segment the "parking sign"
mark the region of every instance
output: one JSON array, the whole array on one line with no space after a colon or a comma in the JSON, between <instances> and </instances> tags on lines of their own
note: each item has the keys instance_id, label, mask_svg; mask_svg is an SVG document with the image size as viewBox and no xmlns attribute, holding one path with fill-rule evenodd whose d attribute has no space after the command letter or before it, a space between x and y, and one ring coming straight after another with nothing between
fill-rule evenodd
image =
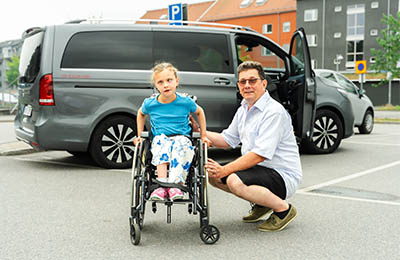
<instances>
[{"instance_id":1,"label":"parking sign","mask_svg":"<svg viewBox=\"0 0 400 260\"><path fill-rule=\"evenodd\" d=\"M183 10L181 2L180 4L175 4L169 5L169 20L176 21L182 21L183 19ZM173 22L169 24L172 25L182 25L182 22Z\"/></svg>"}]
</instances>

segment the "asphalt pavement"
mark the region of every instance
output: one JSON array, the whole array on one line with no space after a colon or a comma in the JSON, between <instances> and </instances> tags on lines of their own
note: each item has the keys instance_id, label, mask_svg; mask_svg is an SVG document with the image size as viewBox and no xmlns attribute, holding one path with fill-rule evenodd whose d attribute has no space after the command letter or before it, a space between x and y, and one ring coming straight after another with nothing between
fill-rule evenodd
<instances>
[{"instance_id":1,"label":"asphalt pavement","mask_svg":"<svg viewBox=\"0 0 400 260\"><path fill-rule=\"evenodd\" d=\"M28 153L35 152L35 150L29 145L23 142L16 139L13 127L13 123L15 115L9 115L3 111L0 115L0 156L13 155L23 154ZM400 111L375 111L375 119L384 119L386 120L391 119L400 120Z\"/></svg>"}]
</instances>

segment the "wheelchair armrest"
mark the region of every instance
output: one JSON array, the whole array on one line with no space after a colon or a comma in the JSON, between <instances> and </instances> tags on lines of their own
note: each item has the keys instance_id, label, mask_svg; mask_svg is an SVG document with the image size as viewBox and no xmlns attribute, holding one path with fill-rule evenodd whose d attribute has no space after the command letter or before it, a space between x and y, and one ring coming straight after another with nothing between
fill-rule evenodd
<instances>
[{"instance_id":1,"label":"wheelchair armrest","mask_svg":"<svg viewBox=\"0 0 400 260\"><path fill-rule=\"evenodd\" d=\"M151 134L147 131L142 131L141 133L141 137L146 138L148 138L150 135Z\"/></svg>"},{"instance_id":2,"label":"wheelchair armrest","mask_svg":"<svg viewBox=\"0 0 400 260\"><path fill-rule=\"evenodd\" d=\"M200 132L192 132L192 138L196 139L200 138Z\"/></svg>"}]
</instances>

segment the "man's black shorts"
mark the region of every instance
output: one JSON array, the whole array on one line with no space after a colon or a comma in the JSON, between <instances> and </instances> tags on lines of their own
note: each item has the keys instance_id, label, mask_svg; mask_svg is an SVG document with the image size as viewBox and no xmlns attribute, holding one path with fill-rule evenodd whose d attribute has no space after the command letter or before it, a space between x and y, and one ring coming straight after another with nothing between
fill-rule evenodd
<instances>
[{"instance_id":1,"label":"man's black shorts","mask_svg":"<svg viewBox=\"0 0 400 260\"><path fill-rule=\"evenodd\" d=\"M283 179L279 173L273 169L257 165L253 167L242 171L240 171L235 173L242 181L246 186L253 185L257 185L265 187L273 193L279 197L284 200L286 199L286 187ZM222 183L226 184L226 180L228 176L221 178Z\"/></svg>"}]
</instances>

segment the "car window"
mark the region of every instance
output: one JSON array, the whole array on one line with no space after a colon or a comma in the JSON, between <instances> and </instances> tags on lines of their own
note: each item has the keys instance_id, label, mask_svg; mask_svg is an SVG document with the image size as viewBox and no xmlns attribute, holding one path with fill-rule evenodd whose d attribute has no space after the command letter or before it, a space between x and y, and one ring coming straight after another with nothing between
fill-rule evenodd
<instances>
[{"instance_id":1,"label":"car window","mask_svg":"<svg viewBox=\"0 0 400 260\"><path fill-rule=\"evenodd\" d=\"M154 58L155 62L166 61L173 63L180 71L204 72L223 73L233 73L233 66L229 52L227 37L222 34L216 34L184 32L154 32Z\"/></svg>"},{"instance_id":2,"label":"car window","mask_svg":"<svg viewBox=\"0 0 400 260\"><path fill-rule=\"evenodd\" d=\"M41 49L44 32L39 32L25 39L22 48L20 59L19 69L20 81L24 83L32 83L35 79L39 72L40 68Z\"/></svg>"},{"instance_id":3,"label":"car window","mask_svg":"<svg viewBox=\"0 0 400 260\"><path fill-rule=\"evenodd\" d=\"M356 87L346 78L340 74L336 74L337 79L339 84L340 85L346 89L346 91L350 92L351 93L356 94L358 93Z\"/></svg>"},{"instance_id":4,"label":"car window","mask_svg":"<svg viewBox=\"0 0 400 260\"><path fill-rule=\"evenodd\" d=\"M61 64L61 68L80 68L103 69L145 69L147 70L153 66L152 55L152 37L151 32L146 32L138 31L134 32L130 31L102 31L100 32L88 32L78 33L73 36L66 47Z\"/></svg>"},{"instance_id":5,"label":"car window","mask_svg":"<svg viewBox=\"0 0 400 260\"><path fill-rule=\"evenodd\" d=\"M269 47L262 43L257 41L257 39L253 37L246 38L246 36L241 36L236 39L237 55L239 64L246 61L251 60L255 60L261 63L266 70L271 69L280 69L285 68L285 64L283 60L275 54Z\"/></svg>"},{"instance_id":6,"label":"car window","mask_svg":"<svg viewBox=\"0 0 400 260\"><path fill-rule=\"evenodd\" d=\"M317 74L322 77L330 80L337 83L337 81L333 73L329 72L321 72Z\"/></svg>"}]
</instances>

